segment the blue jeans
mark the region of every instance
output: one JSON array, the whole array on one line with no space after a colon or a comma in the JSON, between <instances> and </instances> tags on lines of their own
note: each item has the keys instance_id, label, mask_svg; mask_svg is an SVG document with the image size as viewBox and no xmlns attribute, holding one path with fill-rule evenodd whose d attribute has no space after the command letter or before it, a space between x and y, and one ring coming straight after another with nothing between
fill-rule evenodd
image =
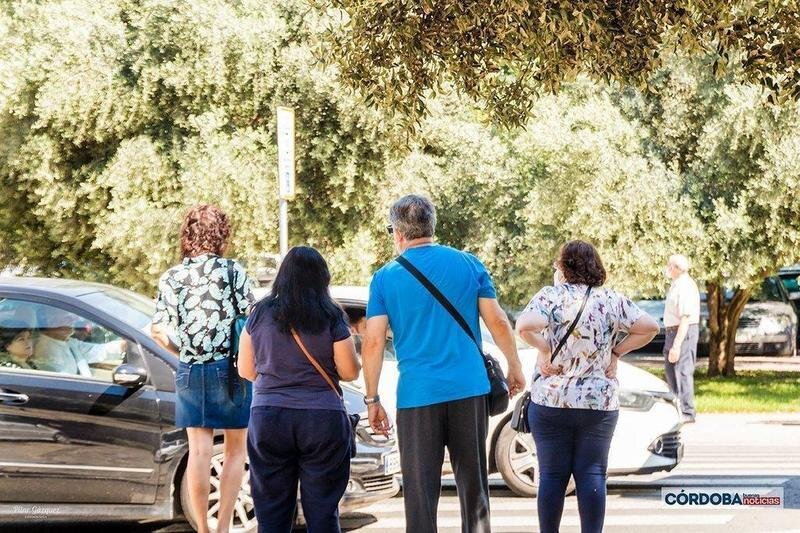
<instances>
[{"instance_id":1,"label":"blue jeans","mask_svg":"<svg viewBox=\"0 0 800 533\"><path fill-rule=\"evenodd\" d=\"M541 533L558 533L563 510L566 488L571 475L575 481L582 533L602 533L605 513L607 464L610 444L618 417L618 411L546 407L532 403L528 411L529 422L536 447L539 464L539 487L537 505Z\"/></svg>"}]
</instances>

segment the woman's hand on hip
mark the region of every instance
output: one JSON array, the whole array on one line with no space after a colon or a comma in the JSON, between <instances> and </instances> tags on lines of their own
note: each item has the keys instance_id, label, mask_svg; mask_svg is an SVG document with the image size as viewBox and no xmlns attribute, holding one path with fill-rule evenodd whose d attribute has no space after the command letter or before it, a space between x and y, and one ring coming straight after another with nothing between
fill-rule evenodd
<instances>
[{"instance_id":1,"label":"woman's hand on hip","mask_svg":"<svg viewBox=\"0 0 800 533\"><path fill-rule=\"evenodd\" d=\"M611 379L615 379L617 376L617 369L619 357L611 353L611 360L609 365L606 369L605 374L607 378Z\"/></svg>"},{"instance_id":2,"label":"woman's hand on hip","mask_svg":"<svg viewBox=\"0 0 800 533\"><path fill-rule=\"evenodd\" d=\"M560 366L553 365L550 360L551 353L547 352L541 351L540 350L538 358L538 365L540 374L544 377L548 377L561 374L562 372L562 367Z\"/></svg>"}]
</instances>

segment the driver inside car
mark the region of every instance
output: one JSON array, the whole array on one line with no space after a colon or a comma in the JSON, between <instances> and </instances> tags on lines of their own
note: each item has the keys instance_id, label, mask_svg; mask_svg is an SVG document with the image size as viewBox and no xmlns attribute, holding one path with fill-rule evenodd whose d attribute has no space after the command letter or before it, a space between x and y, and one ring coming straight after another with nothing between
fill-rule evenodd
<instances>
[{"instance_id":1,"label":"driver inside car","mask_svg":"<svg viewBox=\"0 0 800 533\"><path fill-rule=\"evenodd\" d=\"M93 374L89 365L111 359L121 359L126 351L126 343L123 339L101 344L81 341L73 337L74 327L79 318L73 314L57 308L41 308L38 318L40 325L40 334L37 340L33 359L38 369L43 370L92 377Z\"/></svg>"}]
</instances>

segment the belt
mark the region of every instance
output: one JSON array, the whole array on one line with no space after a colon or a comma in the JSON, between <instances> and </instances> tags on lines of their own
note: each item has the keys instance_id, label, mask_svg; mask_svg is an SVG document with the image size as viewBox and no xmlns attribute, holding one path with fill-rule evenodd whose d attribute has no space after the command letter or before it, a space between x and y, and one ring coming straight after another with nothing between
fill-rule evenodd
<instances>
[{"instance_id":1,"label":"belt","mask_svg":"<svg viewBox=\"0 0 800 533\"><path fill-rule=\"evenodd\" d=\"M665 330L668 331L677 331L679 328L679 326L671 326L669 327L665 327ZM690 329L692 326L699 327L699 323L691 323L693 324L689 324Z\"/></svg>"}]
</instances>

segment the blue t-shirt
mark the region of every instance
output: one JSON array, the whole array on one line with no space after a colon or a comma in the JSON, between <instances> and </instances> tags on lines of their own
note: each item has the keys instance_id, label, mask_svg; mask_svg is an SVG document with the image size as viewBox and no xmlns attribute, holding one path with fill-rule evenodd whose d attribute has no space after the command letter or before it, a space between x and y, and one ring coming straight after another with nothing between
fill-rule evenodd
<instances>
[{"instance_id":1,"label":"blue t-shirt","mask_svg":"<svg viewBox=\"0 0 800 533\"><path fill-rule=\"evenodd\" d=\"M371 282L367 314L368 318L384 315L388 316L398 361L399 379L397 391L397 408L413 408L482 395L489 393L489 384L483 360L473 341L438 301L399 263L392 261L376 272ZM484 265L473 255L440 245L434 244L407 249L402 255L433 282L460 312L470 326L480 342L478 298L497 298L494 286Z\"/></svg>"},{"instance_id":2,"label":"blue t-shirt","mask_svg":"<svg viewBox=\"0 0 800 533\"><path fill-rule=\"evenodd\" d=\"M297 345L291 334L282 332L275 321L270 303L262 300L254 308L249 316L245 327L252 340L257 376L253 389L252 407L266 406L299 409L346 410L338 394L334 392ZM339 382L333 356L333 343L349 338L350 332L342 312L342 317L332 322L329 327L317 334L299 333L302 342L335 383Z\"/></svg>"}]
</instances>

